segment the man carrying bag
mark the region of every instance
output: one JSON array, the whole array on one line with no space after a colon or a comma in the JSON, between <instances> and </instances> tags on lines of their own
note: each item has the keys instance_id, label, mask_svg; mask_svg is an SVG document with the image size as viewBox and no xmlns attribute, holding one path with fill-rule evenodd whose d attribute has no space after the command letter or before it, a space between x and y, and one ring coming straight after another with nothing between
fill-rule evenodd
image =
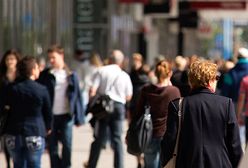
<instances>
[{"instance_id":1,"label":"man carrying bag","mask_svg":"<svg viewBox=\"0 0 248 168\"><path fill-rule=\"evenodd\" d=\"M132 86L130 78L128 74L121 69L124 59L123 53L119 50L114 50L109 58L110 65L107 65L100 68L93 81L93 87L92 85L90 96L94 96L97 94L104 95L108 95L114 102L114 111L107 116L97 120L98 130L95 130L95 139L91 145L90 154L88 164L84 166L90 168L95 168L97 164L98 159L100 155L101 147L105 139L107 131L109 128L111 139L112 147L114 151L114 167L119 168L123 168L123 149L121 137L122 133L122 126L125 116L125 107L126 101L130 100L132 96ZM109 91L109 86L111 88Z\"/></svg>"}]
</instances>

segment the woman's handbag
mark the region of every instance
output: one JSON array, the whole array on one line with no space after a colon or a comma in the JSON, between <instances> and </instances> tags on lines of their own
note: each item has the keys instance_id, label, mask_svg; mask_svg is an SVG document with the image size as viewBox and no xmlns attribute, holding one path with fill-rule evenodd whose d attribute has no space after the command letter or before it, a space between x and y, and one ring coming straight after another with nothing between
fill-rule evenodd
<instances>
[{"instance_id":1,"label":"woman's handbag","mask_svg":"<svg viewBox=\"0 0 248 168\"><path fill-rule=\"evenodd\" d=\"M179 103L179 109L178 113L179 119L179 123L178 127L177 136L176 142L174 150L173 155L172 157L164 167L165 168L174 168L176 167L176 163L178 148L178 144L180 136L181 129L182 119L182 104L183 98L180 98Z\"/></svg>"},{"instance_id":2,"label":"woman's handbag","mask_svg":"<svg viewBox=\"0 0 248 168\"><path fill-rule=\"evenodd\" d=\"M144 152L148 145L149 145L152 138L153 128L152 120L150 112L150 106L148 106L146 105L144 110L145 110L144 114L137 120L132 120L130 124L129 128L127 132L126 138L127 144L127 152L130 154L138 156L139 155Z\"/></svg>"}]
</instances>

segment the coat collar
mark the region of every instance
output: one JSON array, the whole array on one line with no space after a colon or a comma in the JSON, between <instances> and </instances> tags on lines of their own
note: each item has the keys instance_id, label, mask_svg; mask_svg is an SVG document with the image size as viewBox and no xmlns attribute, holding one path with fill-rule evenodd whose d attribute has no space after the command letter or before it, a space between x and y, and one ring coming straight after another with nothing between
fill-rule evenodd
<instances>
[{"instance_id":1,"label":"coat collar","mask_svg":"<svg viewBox=\"0 0 248 168\"><path fill-rule=\"evenodd\" d=\"M191 92L191 95L199 93L205 93L212 94L216 94L210 91L212 90L208 90L210 89L204 87L200 87L200 88L193 89Z\"/></svg>"},{"instance_id":2,"label":"coat collar","mask_svg":"<svg viewBox=\"0 0 248 168\"><path fill-rule=\"evenodd\" d=\"M70 68L65 64L64 68L63 68L65 71L67 75L68 76L72 75L72 72ZM52 73L50 72L54 69L51 67L49 69L48 67L48 71L51 75Z\"/></svg>"}]
</instances>

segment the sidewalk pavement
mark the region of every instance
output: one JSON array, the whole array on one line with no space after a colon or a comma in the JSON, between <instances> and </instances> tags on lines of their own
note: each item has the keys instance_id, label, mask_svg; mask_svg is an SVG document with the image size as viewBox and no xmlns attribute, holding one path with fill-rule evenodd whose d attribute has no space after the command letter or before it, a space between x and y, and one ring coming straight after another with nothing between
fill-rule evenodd
<instances>
[{"instance_id":1,"label":"sidewalk pavement","mask_svg":"<svg viewBox=\"0 0 248 168\"><path fill-rule=\"evenodd\" d=\"M93 138L92 134L93 134L92 130L89 124L79 127L74 127L73 134L72 164L72 168L83 168L83 162L86 162L88 159L91 142L92 142ZM105 150L104 148L101 152L100 157L98 161L97 168L113 168L113 159L114 157L113 152L109 145L108 144ZM124 142L124 140L127 128L127 124L125 121L124 126L123 138L124 150L124 168L136 168L137 166L136 158L126 152L126 146ZM41 167L44 168L50 168L50 162L49 157L47 152L45 152L42 157L42 163ZM6 168L5 159L3 153L0 153L0 168Z\"/></svg>"}]
</instances>

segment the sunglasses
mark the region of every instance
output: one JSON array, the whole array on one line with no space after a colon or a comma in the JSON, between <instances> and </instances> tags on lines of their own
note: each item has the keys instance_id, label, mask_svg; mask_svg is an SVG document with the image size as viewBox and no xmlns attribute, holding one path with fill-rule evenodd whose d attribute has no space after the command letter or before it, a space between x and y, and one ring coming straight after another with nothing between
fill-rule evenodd
<instances>
[{"instance_id":1,"label":"sunglasses","mask_svg":"<svg viewBox=\"0 0 248 168\"><path fill-rule=\"evenodd\" d=\"M220 75L216 75L215 79L218 81L220 80Z\"/></svg>"}]
</instances>

